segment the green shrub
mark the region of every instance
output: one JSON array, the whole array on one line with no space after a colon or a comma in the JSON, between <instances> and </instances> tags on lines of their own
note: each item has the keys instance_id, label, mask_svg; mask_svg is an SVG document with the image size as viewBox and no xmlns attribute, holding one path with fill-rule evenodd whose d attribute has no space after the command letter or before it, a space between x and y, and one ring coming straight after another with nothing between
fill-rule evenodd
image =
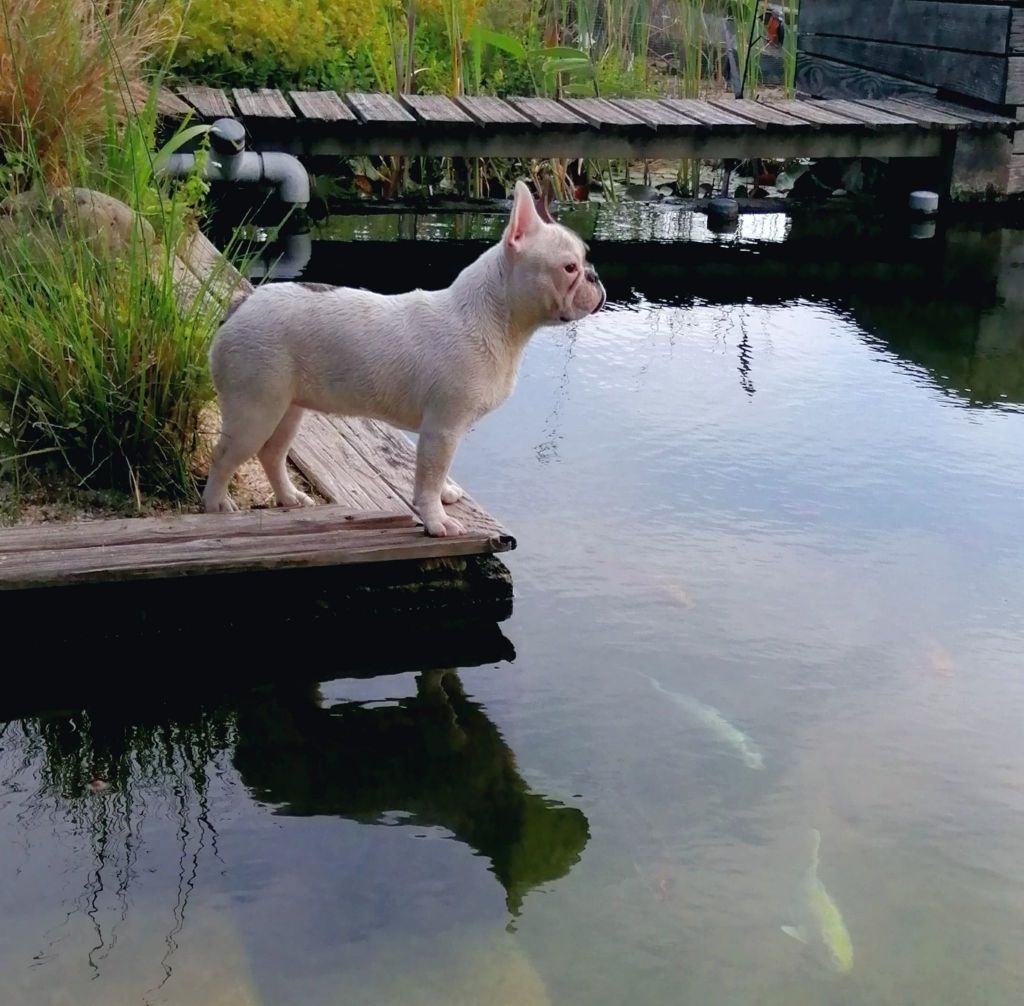
<instances>
[{"instance_id":1,"label":"green shrub","mask_svg":"<svg viewBox=\"0 0 1024 1006\"><path fill-rule=\"evenodd\" d=\"M385 27L374 2L368 5L365 0L261 0L257 2L236 2L232 0L175 0L183 30L174 50L175 68L181 76L211 83L239 86L258 86L372 88L375 83L371 62L374 55L382 56L387 46Z\"/></svg>"}]
</instances>

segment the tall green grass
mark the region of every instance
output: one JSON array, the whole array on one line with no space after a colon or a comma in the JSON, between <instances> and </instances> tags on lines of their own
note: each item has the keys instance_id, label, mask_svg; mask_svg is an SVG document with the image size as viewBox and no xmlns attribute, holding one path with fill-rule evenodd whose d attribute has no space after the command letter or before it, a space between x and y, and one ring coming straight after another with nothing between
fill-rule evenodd
<instances>
[{"instance_id":1,"label":"tall green grass","mask_svg":"<svg viewBox=\"0 0 1024 1006\"><path fill-rule=\"evenodd\" d=\"M16 461L53 459L82 485L188 498L194 494L191 459L199 444L199 412L212 397L206 355L221 313L212 298L199 297L183 309L175 289L174 231L163 235L167 243L153 242L140 217L125 247L110 249L97 242L92 228L68 217L36 209L29 228L8 229L0 259L0 421Z\"/></svg>"}]
</instances>

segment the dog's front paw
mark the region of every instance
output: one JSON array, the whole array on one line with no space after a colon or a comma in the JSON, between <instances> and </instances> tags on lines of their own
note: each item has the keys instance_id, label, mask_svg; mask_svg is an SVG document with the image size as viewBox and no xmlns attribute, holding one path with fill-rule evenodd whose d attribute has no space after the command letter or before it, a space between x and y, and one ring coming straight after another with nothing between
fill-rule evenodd
<instances>
[{"instance_id":1,"label":"dog's front paw","mask_svg":"<svg viewBox=\"0 0 1024 1006\"><path fill-rule=\"evenodd\" d=\"M202 504L203 512L210 513L222 513L237 512L240 508L230 497L225 495L221 500L208 500L204 497Z\"/></svg>"},{"instance_id":2,"label":"dog's front paw","mask_svg":"<svg viewBox=\"0 0 1024 1006\"><path fill-rule=\"evenodd\" d=\"M277 497L277 507L315 506L316 502L311 496L294 488L289 492L284 493Z\"/></svg>"},{"instance_id":3,"label":"dog's front paw","mask_svg":"<svg viewBox=\"0 0 1024 1006\"><path fill-rule=\"evenodd\" d=\"M440 495L442 503L449 505L459 502L465 495L461 488L451 482L447 482Z\"/></svg>"},{"instance_id":4,"label":"dog's front paw","mask_svg":"<svg viewBox=\"0 0 1024 1006\"><path fill-rule=\"evenodd\" d=\"M466 531L464 526L457 520L442 513L441 514L422 517L427 535L434 537L444 537L464 535Z\"/></svg>"}]
</instances>

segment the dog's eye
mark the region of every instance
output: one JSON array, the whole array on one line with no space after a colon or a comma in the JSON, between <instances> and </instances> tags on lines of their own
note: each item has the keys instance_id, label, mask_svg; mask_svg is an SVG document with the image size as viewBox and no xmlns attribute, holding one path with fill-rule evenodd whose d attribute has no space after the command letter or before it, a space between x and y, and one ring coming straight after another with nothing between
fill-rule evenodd
<instances>
[{"instance_id":1,"label":"dog's eye","mask_svg":"<svg viewBox=\"0 0 1024 1006\"><path fill-rule=\"evenodd\" d=\"M575 273L579 270L577 264L573 263L569 263L564 266L565 271L570 275Z\"/></svg>"}]
</instances>

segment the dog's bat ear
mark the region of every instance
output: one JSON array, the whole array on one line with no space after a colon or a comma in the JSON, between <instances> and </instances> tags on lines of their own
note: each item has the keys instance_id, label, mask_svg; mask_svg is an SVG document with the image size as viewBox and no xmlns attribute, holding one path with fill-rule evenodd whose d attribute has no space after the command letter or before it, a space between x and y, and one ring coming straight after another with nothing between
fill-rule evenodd
<instances>
[{"instance_id":1,"label":"dog's bat ear","mask_svg":"<svg viewBox=\"0 0 1024 1006\"><path fill-rule=\"evenodd\" d=\"M545 176L541 185L541 195L535 199L535 205L538 215L544 223L552 224L556 222L551 213L550 208L554 195L554 186L549 176Z\"/></svg>"},{"instance_id":2,"label":"dog's bat ear","mask_svg":"<svg viewBox=\"0 0 1024 1006\"><path fill-rule=\"evenodd\" d=\"M535 202L528 185L520 179L515 186L512 210L508 226L505 232L506 243L513 249L519 248L525 237L535 229L541 221L535 207Z\"/></svg>"}]
</instances>

